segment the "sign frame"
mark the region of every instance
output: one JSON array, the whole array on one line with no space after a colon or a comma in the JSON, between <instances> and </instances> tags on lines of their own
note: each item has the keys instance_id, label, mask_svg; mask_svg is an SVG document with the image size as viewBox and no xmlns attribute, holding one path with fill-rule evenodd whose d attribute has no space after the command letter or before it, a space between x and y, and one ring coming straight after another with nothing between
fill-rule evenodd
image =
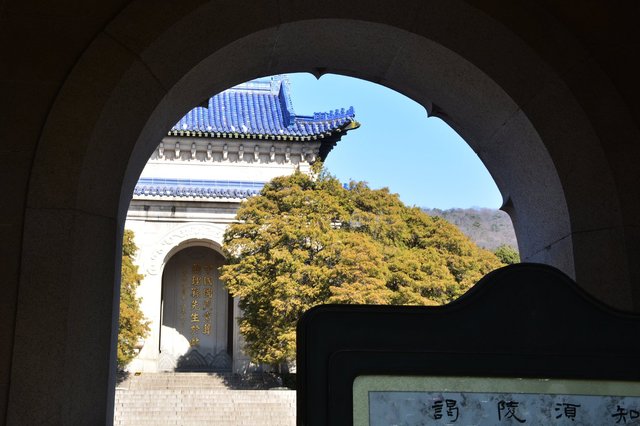
<instances>
[{"instance_id":1,"label":"sign frame","mask_svg":"<svg viewBox=\"0 0 640 426\"><path fill-rule=\"evenodd\" d=\"M576 283L557 269L544 265L523 263L502 268L487 275L465 295L450 304L438 307L343 305L323 305L310 309L298 323L298 370L297 409L299 425L353 425L353 384L356 377L372 375L528 378L537 379L543 378L639 382L640 376L640 316L611 309L584 292Z\"/></svg>"}]
</instances>

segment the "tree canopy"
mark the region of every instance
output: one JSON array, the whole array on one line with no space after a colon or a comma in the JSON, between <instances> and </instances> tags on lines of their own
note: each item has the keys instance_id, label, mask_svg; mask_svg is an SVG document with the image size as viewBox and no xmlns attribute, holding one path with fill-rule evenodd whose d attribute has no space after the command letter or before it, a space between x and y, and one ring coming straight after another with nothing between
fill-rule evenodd
<instances>
[{"instance_id":1,"label":"tree canopy","mask_svg":"<svg viewBox=\"0 0 640 426\"><path fill-rule=\"evenodd\" d=\"M134 233L130 230L125 230L123 240L123 248L121 272L121 283L120 306L119 327L117 353L117 363L119 368L123 368L136 356L136 346L139 340L145 337L149 331L149 326L140 308L140 299L136 297L136 290L144 276L138 273L138 267L132 262L137 251L137 247L134 242Z\"/></svg>"},{"instance_id":2,"label":"tree canopy","mask_svg":"<svg viewBox=\"0 0 640 426\"><path fill-rule=\"evenodd\" d=\"M508 265L518 263L521 261L519 253L516 249L509 245L504 244L498 247L493 253L499 258L501 262Z\"/></svg>"},{"instance_id":3,"label":"tree canopy","mask_svg":"<svg viewBox=\"0 0 640 426\"><path fill-rule=\"evenodd\" d=\"M450 302L465 292L486 273L503 265L493 253L479 248L454 226L442 219L429 216L418 208L405 206L389 189L372 190L363 182L352 182L345 189L336 178L320 170L316 177L300 173L274 179L264 187L260 195L247 200L237 212L237 223L232 224L225 233L224 248L229 263L221 268L221 277L232 295L239 297L243 315L240 321L240 330L246 341L246 350L255 362L277 365L295 358L296 322L305 310L321 303L435 305Z\"/></svg>"}]
</instances>

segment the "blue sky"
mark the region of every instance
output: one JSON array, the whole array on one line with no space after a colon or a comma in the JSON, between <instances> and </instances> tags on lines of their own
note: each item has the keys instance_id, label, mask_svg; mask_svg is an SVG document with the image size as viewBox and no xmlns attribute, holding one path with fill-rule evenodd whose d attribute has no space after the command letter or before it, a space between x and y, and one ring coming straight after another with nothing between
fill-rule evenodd
<instances>
[{"instance_id":1,"label":"blue sky","mask_svg":"<svg viewBox=\"0 0 640 426\"><path fill-rule=\"evenodd\" d=\"M392 192L400 194L400 198L407 204L425 207L446 209L456 207L481 207L498 208L502 203L502 198L492 178L477 156L458 134L438 118L428 118L424 108L410 99L388 88L359 79L328 74L318 80L309 73L289 74L293 107L297 114L306 114L354 106L357 120L361 123L361 127L345 136L330 153L325 163L328 170L342 181L357 180L367 181L372 188L388 187Z\"/></svg>"}]
</instances>

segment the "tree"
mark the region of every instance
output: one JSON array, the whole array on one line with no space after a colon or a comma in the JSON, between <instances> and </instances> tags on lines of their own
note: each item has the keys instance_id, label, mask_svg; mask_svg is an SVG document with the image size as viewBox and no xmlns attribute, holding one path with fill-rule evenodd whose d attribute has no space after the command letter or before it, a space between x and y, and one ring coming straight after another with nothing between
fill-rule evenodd
<instances>
[{"instance_id":1,"label":"tree","mask_svg":"<svg viewBox=\"0 0 640 426\"><path fill-rule=\"evenodd\" d=\"M139 341L147 336L149 331L149 322L145 320L144 316L140 308L140 298L136 298L136 290L144 276L138 273L138 267L132 262L137 252L137 247L134 242L134 233L130 230L125 230L123 240L123 248L121 274L121 283L120 306L119 327L117 353L117 359L118 367L122 369L136 356L136 347Z\"/></svg>"},{"instance_id":2,"label":"tree","mask_svg":"<svg viewBox=\"0 0 640 426\"><path fill-rule=\"evenodd\" d=\"M243 315L240 321L240 330L245 338L247 351L254 361L277 366L295 358L295 325L302 313L313 306L325 303L391 304L436 305L446 303L461 295L486 273L502 265L493 253L479 248L455 227L442 219L430 217L418 208L405 206L396 195L386 189L372 190L364 182L351 182L348 188L343 188L339 181L320 169L315 177L300 173L277 178L266 184L260 195L247 200L237 212L237 223L232 224L225 233L224 249L229 263L221 268L221 277L232 295L239 297Z\"/></svg>"},{"instance_id":3,"label":"tree","mask_svg":"<svg viewBox=\"0 0 640 426\"><path fill-rule=\"evenodd\" d=\"M495 250L494 254L499 258L501 262L508 265L518 263L520 263L520 256L517 250L509 245L501 245Z\"/></svg>"}]
</instances>

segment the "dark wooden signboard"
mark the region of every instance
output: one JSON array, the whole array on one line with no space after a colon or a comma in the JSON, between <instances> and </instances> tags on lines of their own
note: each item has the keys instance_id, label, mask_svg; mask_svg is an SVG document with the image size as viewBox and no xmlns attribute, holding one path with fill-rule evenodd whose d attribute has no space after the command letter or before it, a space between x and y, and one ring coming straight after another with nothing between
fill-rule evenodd
<instances>
[{"instance_id":1,"label":"dark wooden signboard","mask_svg":"<svg viewBox=\"0 0 640 426\"><path fill-rule=\"evenodd\" d=\"M616 311L605 306L585 293L568 277L552 267L533 264L519 264L503 268L489 274L465 295L449 305L436 307L325 305L310 309L300 321L298 327L298 398L297 403L298 425L353 425L353 385L356 378L363 376L406 376L500 378L544 378L574 380L639 382L640 378L640 316Z\"/></svg>"}]
</instances>

